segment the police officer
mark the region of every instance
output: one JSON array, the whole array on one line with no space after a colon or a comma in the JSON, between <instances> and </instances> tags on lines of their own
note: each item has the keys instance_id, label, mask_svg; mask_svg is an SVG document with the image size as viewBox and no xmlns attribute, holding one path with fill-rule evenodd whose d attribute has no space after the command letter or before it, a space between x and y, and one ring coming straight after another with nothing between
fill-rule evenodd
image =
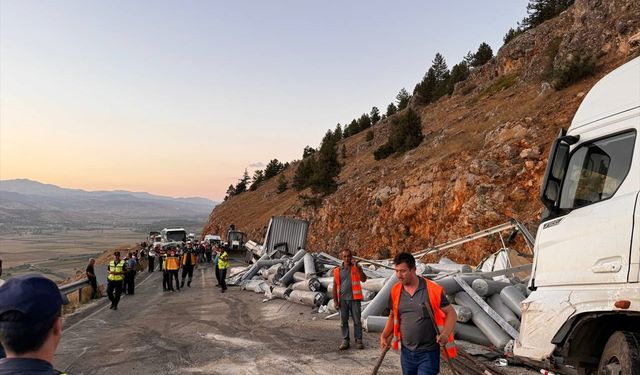
<instances>
[{"instance_id":1,"label":"police officer","mask_svg":"<svg viewBox=\"0 0 640 375\"><path fill-rule=\"evenodd\" d=\"M63 325L61 314L61 306L68 303L66 296L62 295L54 282L40 275L26 275L9 279L0 289L0 342L6 350L6 358L0 360L0 375L18 374L35 375L44 375L63 374L53 369L52 364L56 349L62 337Z\"/></svg>"},{"instance_id":2,"label":"police officer","mask_svg":"<svg viewBox=\"0 0 640 375\"><path fill-rule=\"evenodd\" d=\"M122 293L124 277L126 273L126 268L125 261L120 259L120 251L114 251L114 260L110 261L107 268L108 274L107 278L108 280L107 291L108 297L111 302L110 309L117 310L121 294Z\"/></svg>"},{"instance_id":3,"label":"police officer","mask_svg":"<svg viewBox=\"0 0 640 375\"><path fill-rule=\"evenodd\" d=\"M185 281L188 275L187 287L190 287L192 281L194 268L197 267L197 256L195 251L194 251L192 243L188 241L186 251L182 254L181 258L182 270L182 279L180 287L184 287Z\"/></svg>"},{"instance_id":4,"label":"police officer","mask_svg":"<svg viewBox=\"0 0 640 375\"><path fill-rule=\"evenodd\" d=\"M220 285L222 294L227 290L226 279L227 270L229 266L228 254L225 248L221 248L217 263L219 271L219 277L218 281Z\"/></svg>"}]
</instances>

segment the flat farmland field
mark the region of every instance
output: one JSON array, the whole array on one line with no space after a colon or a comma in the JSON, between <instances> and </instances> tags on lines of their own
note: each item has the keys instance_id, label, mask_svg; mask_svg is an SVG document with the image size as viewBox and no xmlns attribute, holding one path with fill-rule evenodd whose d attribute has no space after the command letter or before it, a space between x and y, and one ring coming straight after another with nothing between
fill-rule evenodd
<instances>
[{"instance_id":1,"label":"flat farmland field","mask_svg":"<svg viewBox=\"0 0 640 375\"><path fill-rule=\"evenodd\" d=\"M84 271L89 258L110 249L142 242L145 237L144 233L136 232L126 229L102 229L100 230L71 230L39 234L7 235L0 234L0 257L3 263L3 279L21 274L39 272L44 274L55 281L63 280L72 275L78 270Z\"/></svg>"}]
</instances>

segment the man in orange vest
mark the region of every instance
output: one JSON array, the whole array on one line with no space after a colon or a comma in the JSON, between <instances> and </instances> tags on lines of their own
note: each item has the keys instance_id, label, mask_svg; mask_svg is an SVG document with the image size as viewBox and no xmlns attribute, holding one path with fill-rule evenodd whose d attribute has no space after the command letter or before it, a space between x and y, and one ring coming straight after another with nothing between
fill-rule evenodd
<instances>
[{"instance_id":1,"label":"man in orange vest","mask_svg":"<svg viewBox=\"0 0 640 375\"><path fill-rule=\"evenodd\" d=\"M457 317L454 309L449 303L442 288L434 282L416 275L415 259L410 253L404 252L396 255L394 259L394 268L399 281L392 287L389 308L391 312L389 318L380 338L380 344L382 349L389 345L393 337L392 348L398 351L398 344L402 342L401 357L403 375L414 374L434 375L439 373L440 365L440 350L451 358L455 358L456 351L453 333Z\"/></svg>"},{"instance_id":2,"label":"man in orange vest","mask_svg":"<svg viewBox=\"0 0 640 375\"><path fill-rule=\"evenodd\" d=\"M362 269L353 258L351 251L346 249L341 252L343 260L341 266L335 268L334 273L333 290L335 306L340 311L341 323L342 343L338 350L345 350L350 347L349 326L349 314L351 314L354 324L354 335L357 349L365 349L362 340L361 307L361 302L363 297L361 283L367 280L367 278Z\"/></svg>"}]
</instances>

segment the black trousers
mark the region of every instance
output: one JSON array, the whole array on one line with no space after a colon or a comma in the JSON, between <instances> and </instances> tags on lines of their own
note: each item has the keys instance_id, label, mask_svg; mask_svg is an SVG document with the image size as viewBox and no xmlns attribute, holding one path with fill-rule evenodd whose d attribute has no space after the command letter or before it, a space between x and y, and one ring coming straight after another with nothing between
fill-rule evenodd
<instances>
[{"instance_id":1,"label":"black trousers","mask_svg":"<svg viewBox=\"0 0 640 375\"><path fill-rule=\"evenodd\" d=\"M225 281L226 277L227 269L225 268L223 269L219 269L219 276L220 274L219 282L221 287L223 291L226 290L227 290L226 279Z\"/></svg>"},{"instance_id":2,"label":"black trousers","mask_svg":"<svg viewBox=\"0 0 640 375\"><path fill-rule=\"evenodd\" d=\"M182 269L182 281L183 283L188 275L188 279L190 283L193 277L194 266L192 265L184 265Z\"/></svg>"},{"instance_id":3,"label":"black trousers","mask_svg":"<svg viewBox=\"0 0 640 375\"><path fill-rule=\"evenodd\" d=\"M220 280L220 271L217 264L214 266L216 281L217 279L217 285L221 285Z\"/></svg>"},{"instance_id":4,"label":"black trousers","mask_svg":"<svg viewBox=\"0 0 640 375\"><path fill-rule=\"evenodd\" d=\"M175 279L177 291L178 290L180 289L179 280L179 270L169 270L169 283L168 281L169 288L170 290L174 290L173 283L173 279Z\"/></svg>"},{"instance_id":5,"label":"black trousers","mask_svg":"<svg viewBox=\"0 0 640 375\"><path fill-rule=\"evenodd\" d=\"M163 270L163 290L169 290L169 271L165 270Z\"/></svg>"},{"instance_id":6,"label":"black trousers","mask_svg":"<svg viewBox=\"0 0 640 375\"><path fill-rule=\"evenodd\" d=\"M136 271L127 271L126 275L125 276L125 281L124 290L125 294L133 295L134 294L135 284L135 279Z\"/></svg>"},{"instance_id":7,"label":"black trousers","mask_svg":"<svg viewBox=\"0 0 640 375\"><path fill-rule=\"evenodd\" d=\"M151 256L150 256L148 258L148 272L153 272L154 270L154 263L155 257Z\"/></svg>"},{"instance_id":8,"label":"black trousers","mask_svg":"<svg viewBox=\"0 0 640 375\"><path fill-rule=\"evenodd\" d=\"M107 291L107 295L113 306L117 306L119 302L123 287L123 281L120 280L116 281L110 280L109 282L108 280Z\"/></svg>"},{"instance_id":9,"label":"black trousers","mask_svg":"<svg viewBox=\"0 0 640 375\"><path fill-rule=\"evenodd\" d=\"M88 277L88 279L91 285L92 289L92 297L90 298L97 298L98 294L98 292L97 281L95 277Z\"/></svg>"}]
</instances>

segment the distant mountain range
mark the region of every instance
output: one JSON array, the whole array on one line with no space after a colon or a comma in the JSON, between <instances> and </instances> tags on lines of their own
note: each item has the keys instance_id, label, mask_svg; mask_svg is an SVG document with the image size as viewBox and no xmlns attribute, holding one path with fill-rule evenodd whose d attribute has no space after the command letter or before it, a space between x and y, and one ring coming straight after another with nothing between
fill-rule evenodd
<instances>
[{"instance_id":1,"label":"distant mountain range","mask_svg":"<svg viewBox=\"0 0 640 375\"><path fill-rule=\"evenodd\" d=\"M114 225L150 222L167 219L204 219L218 203L209 199L199 197L175 198L155 195L144 192L132 192L120 190L112 191L87 191L79 189L69 189L26 179L16 179L12 180L0 180L0 225L5 227L24 226L43 226L62 225L76 227L96 225Z\"/></svg>"}]
</instances>

